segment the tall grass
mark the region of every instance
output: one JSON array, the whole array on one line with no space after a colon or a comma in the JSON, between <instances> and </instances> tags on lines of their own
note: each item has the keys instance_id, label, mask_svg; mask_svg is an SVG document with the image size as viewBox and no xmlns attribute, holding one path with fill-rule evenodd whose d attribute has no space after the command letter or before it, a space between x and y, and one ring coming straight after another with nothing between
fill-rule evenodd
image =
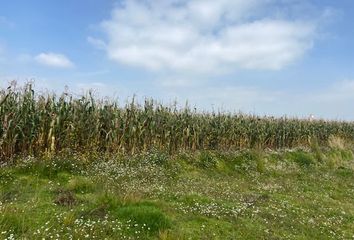
<instances>
[{"instance_id":1,"label":"tall grass","mask_svg":"<svg viewBox=\"0 0 354 240\"><path fill-rule=\"evenodd\" d=\"M351 142L354 138L354 123L348 122L318 120L314 121L282 117L282 118L265 117L217 112L201 113L187 107L180 109L175 106L165 106L147 98L141 106L133 101L123 106L119 106L117 102L106 100L97 100L90 93L78 98L66 93L59 96L52 94L36 94L30 83L20 88L14 85L0 91L0 160L5 161L18 154L26 154L37 155L50 153L51 154L64 150L106 152L132 154L154 148L172 153L182 150L230 150L248 148L290 148L309 145L309 139L315 139L320 144L326 143L330 137L336 136Z\"/></svg>"}]
</instances>

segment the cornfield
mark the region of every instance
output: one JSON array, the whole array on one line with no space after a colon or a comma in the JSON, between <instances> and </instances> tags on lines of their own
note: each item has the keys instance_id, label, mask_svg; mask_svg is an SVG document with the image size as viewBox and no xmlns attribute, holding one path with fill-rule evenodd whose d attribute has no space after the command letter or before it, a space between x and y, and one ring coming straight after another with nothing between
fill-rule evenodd
<instances>
[{"instance_id":1,"label":"cornfield","mask_svg":"<svg viewBox=\"0 0 354 240\"><path fill-rule=\"evenodd\" d=\"M52 94L36 94L31 84L27 84L21 88L14 86L0 90L0 160L5 161L22 154L38 155L46 153L56 153L66 149L77 151L91 151L130 154L146 151L153 148L173 154L179 151L212 150L235 150L247 148L268 148L275 149L308 146L310 139L315 139L320 144L325 144L331 136L337 136L349 141L354 140L354 123L348 122L316 120L312 121L303 119L263 117L248 115L219 112L201 113L186 107L181 109L174 106L165 106L147 98L143 104L134 103L134 99L123 106L119 106L117 102L106 100L97 100L89 92L86 96L74 97L66 92L59 96Z\"/></svg>"}]
</instances>

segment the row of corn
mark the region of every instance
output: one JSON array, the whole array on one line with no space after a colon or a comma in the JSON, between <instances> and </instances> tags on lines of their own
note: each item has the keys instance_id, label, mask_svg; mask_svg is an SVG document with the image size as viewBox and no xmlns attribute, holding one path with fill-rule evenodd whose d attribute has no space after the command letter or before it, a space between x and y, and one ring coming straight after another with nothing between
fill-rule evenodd
<instances>
[{"instance_id":1,"label":"row of corn","mask_svg":"<svg viewBox=\"0 0 354 240\"><path fill-rule=\"evenodd\" d=\"M234 150L246 148L269 148L273 149L298 147L309 145L309 139L316 139L319 144L324 144L333 135L350 141L354 140L354 124L350 122L314 120L287 118L260 117L256 116L221 112L201 113L186 107L181 109L174 105L165 106L147 98L143 104L138 104L133 101L123 106L119 106L117 102L106 100L97 100L89 92L86 96L74 97L67 93L57 96L53 94L35 94L31 83L19 88L13 85L6 89L0 90L0 160L5 161L17 155L26 154L37 155L45 153L55 153L62 150L69 149L77 151L91 151L132 154L155 148L172 154L179 151L210 150Z\"/></svg>"}]
</instances>

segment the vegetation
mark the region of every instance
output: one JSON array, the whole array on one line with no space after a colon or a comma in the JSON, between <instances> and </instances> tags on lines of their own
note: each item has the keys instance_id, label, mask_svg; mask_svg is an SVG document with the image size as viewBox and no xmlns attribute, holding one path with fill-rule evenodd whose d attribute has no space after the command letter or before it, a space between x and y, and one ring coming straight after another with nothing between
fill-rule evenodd
<instances>
[{"instance_id":1,"label":"vegetation","mask_svg":"<svg viewBox=\"0 0 354 240\"><path fill-rule=\"evenodd\" d=\"M0 90L0 160L7 161L18 154L39 156L72 150L83 153L89 151L131 154L156 149L174 154L180 151L213 150L233 150L253 148L267 148L276 149L308 146L316 142L320 145L326 144L331 136L339 137L350 142L354 139L354 123L322 120L313 121L300 119L263 117L226 113L200 113L192 110L187 106L181 110L174 106L165 106L147 99L142 106L135 103L134 99L123 107L119 106L117 102L112 102L108 100L96 100L91 94L77 98L65 92L59 98L54 94L35 94L30 83L19 89L14 83L6 90Z\"/></svg>"},{"instance_id":2,"label":"vegetation","mask_svg":"<svg viewBox=\"0 0 354 240\"><path fill-rule=\"evenodd\" d=\"M281 151L282 152L247 150L232 152L204 151L191 154L183 153L171 157L166 154L156 151L130 156L98 156L87 159L83 156L54 157L45 159L31 157L18 159L16 164L8 164L0 168L0 239L209 239L352 239L354 235L354 164L352 151L338 148L330 148L322 152L322 161L318 160L315 152L303 150Z\"/></svg>"},{"instance_id":3,"label":"vegetation","mask_svg":"<svg viewBox=\"0 0 354 240\"><path fill-rule=\"evenodd\" d=\"M19 88L14 84L0 93L0 239L228 239L354 239L354 123L349 122L262 117L228 113L201 113L189 108L178 109L176 105L166 106L147 99L142 106L133 101L122 107L116 102L95 99L91 94L76 98L66 92L61 95L35 93L30 84Z\"/></svg>"}]
</instances>

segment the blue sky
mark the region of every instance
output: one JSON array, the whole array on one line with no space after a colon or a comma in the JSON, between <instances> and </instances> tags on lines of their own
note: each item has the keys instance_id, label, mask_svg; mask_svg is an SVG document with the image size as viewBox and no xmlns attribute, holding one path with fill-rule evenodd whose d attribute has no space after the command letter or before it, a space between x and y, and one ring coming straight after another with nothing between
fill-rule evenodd
<instances>
[{"instance_id":1,"label":"blue sky","mask_svg":"<svg viewBox=\"0 0 354 240\"><path fill-rule=\"evenodd\" d=\"M142 1L94 0L57 1L37 0L2 0L0 4L0 84L3 88L12 79L22 82L35 78L36 87L41 90L62 91L66 84L73 92L81 93L88 89L95 89L100 96L114 96L122 102L135 94L140 98L149 97L168 103L176 100L183 105L187 99L191 105L203 110L220 109L230 111L281 116L285 115L307 117L312 114L319 118L354 120L354 26L354 2L350 0L223 0L218 1L206 0L146 0Z\"/></svg>"}]
</instances>

